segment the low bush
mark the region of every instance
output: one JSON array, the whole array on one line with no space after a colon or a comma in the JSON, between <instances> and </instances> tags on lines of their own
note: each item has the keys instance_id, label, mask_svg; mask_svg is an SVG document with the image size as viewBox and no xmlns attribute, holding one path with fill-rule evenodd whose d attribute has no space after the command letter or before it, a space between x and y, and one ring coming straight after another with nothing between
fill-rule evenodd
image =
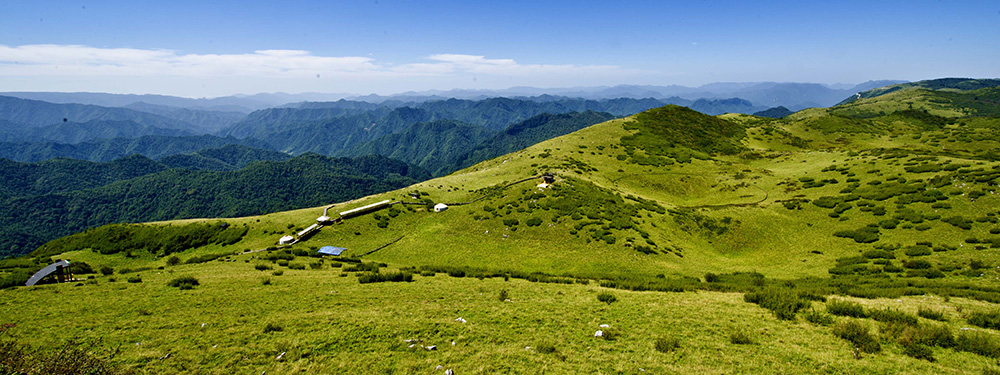
<instances>
[{"instance_id":1,"label":"low bush","mask_svg":"<svg viewBox=\"0 0 1000 375\"><path fill-rule=\"evenodd\" d=\"M1000 310L989 312L974 312L969 315L967 319L968 323L979 327L991 329L1000 330Z\"/></svg>"},{"instance_id":2,"label":"low bush","mask_svg":"<svg viewBox=\"0 0 1000 375\"><path fill-rule=\"evenodd\" d=\"M283 331L283 327L279 325L271 323L267 323L263 329L263 333L278 332Z\"/></svg>"},{"instance_id":3,"label":"low bush","mask_svg":"<svg viewBox=\"0 0 1000 375\"><path fill-rule=\"evenodd\" d=\"M283 270L274 270L272 273L273 276L279 276L283 275Z\"/></svg>"},{"instance_id":4,"label":"low bush","mask_svg":"<svg viewBox=\"0 0 1000 375\"><path fill-rule=\"evenodd\" d=\"M507 290L506 289L502 289L499 293L498 296L498 300L502 302L508 300L509 298L509 294Z\"/></svg>"},{"instance_id":5,"label":"low bush","mask_svg":"<svg viewBox=\"0 0 1000 375\"><path fill-rule=\"evenodd\" d=\"M127 279L128 284L129 283L141 283L142 281L142 279L140 275L137 275L129 277Z\"/></svg>"},{"instance_id":6,"label":"low bush","mask_svg":"<svg viewBox=\"0 0 1000 375\"><path fill-rule=\"evenodd\" d=\"M413 282L412 273L406 272L392 272L386 273L370 272L366 272L359 275L358 279L360 284L384 282Z\"/></svg>"},{"instance_id":7,"label":"low bush","mask_svg":"<svg viewBox=\"0 0 1000 375\"><path fill-rule=\"evenodd\" d=\"M679 340L674 337L661 337L656 339L654 343L654 349L662 353L669 353L674 351L679 348Z\"/></svg>"},{"instance_id":8,"label":"low bush","mask_svg":"<svg viewBox=\"0 0 1000 375\"><path fill-rule=\"evenodd\" d=\"M876 353L881 351L881 346L873 335L869 331L868 325L855 321L845 321L839 323L834 326L833 331L834 335L850 342L856 346L861 351L867 353Z\"/></svg>"},{"instance_id":9,"label":"low bush","mask_svg":"<svg viewBox=\"0 0 1000 375\"><path fill-rule=\"evenodd\" d=\"M102 266L100 269L100 273L103 275L108 276L113 274L114 272L113 268L112 268L108 266Z\"/></svg>"},{"instance_id":10,"label":"low bush","mask_svg":"<svg viewBox=\"0 0 1000 375\"><path fill-rule=\"evenodd\" d=\"M907 325L918 325L918 319L914 316L892 309L886 308L884 309L873 309L868 311L868 315L874 320L885 323L899 323Z\"/></svg>"},{"instance_id":11,"label":"low bush","mask_svg":"<svg viewBox=\"0 0 1000 375\"><path fill-rule=\"evenodd\" d=\"M738 329L730 333L730 342L735 345L742 345L753 344L754 342L752 335L747 331L742 329Z\"/></svg>"},{"instance_id":12,"label":"low bush","mask_svg":"<svg viewBox=\"0 0 1000 375\"><path fill-rule=\"evenodd\" d=\"M172 287L176 287L182 290L194 289L193 288L199 285L199 281L195 278L191 276L183 276L172 279L168 282L166 286Z\"/></svg>"},{"instance_id":13,"label":"low bush","mask_svg":"<svg viewBox=\"0 0 1000 375\"><path fill-rule=\"evenodd\" d=\"M547 354L553 353L557 351L555 346L549 343L544 343L536 345L536 350L538 353Z\"/></svg>"},{"instance_id":14,"label":"low bush","mask_svg":"<svg viewBox=\"0 0 1000 375\"><path fill-rule=\"evenodd\" d=\"M917 315L924 318L939 321L947 321L943 311L923 307L919 307Z\"/></svg>"},{"instance_id":15,"label":"low bush","mask_svg":"<svg viewBox=\"0 0 1000 375\"><path fill-rule=\"evenodd\" d=\"M288 263L288 268L292 270L303 270L306 268L305 264L299 263L290 263L289 265Z\"/></svg>"},{"instance_id":16,"label":"low bush","mask_svg":"<svg viewBox=\"0 0 1000 375\"><path fill-rule=\"evenodd\" d=\"M761 290L744 293L744 301L757 304L762 307L772 311L777 318L783 320L793 320L798 311L810 305L809 301L804 299L790 289L783 287L772 287Z\"/></svg>"},{"instance_id":17,"label":"low bush","mask_svg":"<svg viewBox=\"0 0 1000 375\"><path fill-rule=\"evenodd\" d=\"M170 256L166 261L166 265L169 266L174 266L180 263L180 258L179 258L176 256Z\"/></svg>"},{"instance_id":18,"label":"low bush","mask_svg":"<svg viewBox=\"0 0 1000 375\"><path fill-rule=\"evenodd\" d=\"M608 292L602 292L597 295L597 297L598 301L603 302L610 305L612 303L617 301L617 300L616 296Z\"/></svg>"},{"instance_id":19,"label":"low bush","mask_svg":"<svg viewBox=\"0 0 1000 375\"><path fill-rule=\"evenodd\" d=\"M909 344L903 346L903 354L917 359L924 359L929 361L934 362L933 352L931 348L925 345L917 344Z\"/></svg>"},{"instance_id":20,"label":"low bush","mask_svg":"<svg viewBox=\"0 0 1000 375\"><path fill-rule=\"evenodd\" d=\"M994 336L984 332L966 331L961 331L957 337L955 348L959 350L976 354L992 358L1000 358L1000 344Z\"/></svg>"},{"instance_id":21,"label":"low bush","mask_svg":"<svg viewBox=\"0 0 1000 375\"><path fill-rule=\"evenodd\" d=\"M861 318L865 318L868 316L863 306L857 303L841 300L831 300L826 303L826 308L828 313L834 315Z\"/></svg>"},{"instance_id":22,"label":"low bush","mask_svg":"<svg viewBox=\"0 0 1000 375\"><path fill-rule=\"evenodd\" d=\"M815 324L824 326L828 326L834 324L834 318L829 314L816 311L808 311L803 314L804 319L809 322Z\"/></svg>"},{"instance_id":23,"label":"low bush","mask_svg":"<svg viewBox=\"0 0 1000 375\"><path fill-rule=\"evenodd\" d=\"M255 264L255 269L259 271L265 271L270 270L273 268L271 266L264 264L257 264L256 266Z\"/></svg>"}]
</instances>

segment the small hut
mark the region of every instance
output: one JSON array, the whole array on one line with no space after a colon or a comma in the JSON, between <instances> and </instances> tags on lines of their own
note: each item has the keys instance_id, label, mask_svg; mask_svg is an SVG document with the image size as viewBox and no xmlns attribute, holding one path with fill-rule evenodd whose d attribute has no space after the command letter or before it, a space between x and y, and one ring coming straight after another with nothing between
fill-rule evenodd
<instances>
[{"instance_id":1,"label":"small hut","mask_svg":"<svg viewBox=\"0 0 1000 375\"><path fill-rule=\"evenodd\" d=\"M433 206L434 212L440 212L444 211L448 209L448 207L446 204L442 203L437 203L437 204Z\"/></svg>"},{"instance_id":2,"label":"small hut","mask_svg":"<svg viewBox=\"0 0 1000 375\"><path fill-rule=\"evenodd\" d=\"M284 245L291 244L296 239L292 236L288 235L281 237L278 242L279 245Z\"/></svg>"},{"instance_id":3,"label":"small hut","mask_svg":"<svg viewBox=\"0 0 1000 375\"><path fill-rule=\"evenodd\" d=\"M55 275L55 281L61 283L72 279L72 275L70 271L70 262L64 260L60 260L40 270L30 277L24 286L32 286L37 284L50 275Z\"/></svg>"}]
</instances>

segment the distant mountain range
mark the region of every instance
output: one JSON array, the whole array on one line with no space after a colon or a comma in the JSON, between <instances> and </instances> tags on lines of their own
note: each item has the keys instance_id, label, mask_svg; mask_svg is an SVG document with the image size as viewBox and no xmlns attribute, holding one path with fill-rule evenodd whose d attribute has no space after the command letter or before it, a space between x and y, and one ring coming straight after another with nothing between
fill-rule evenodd
<instances>
[{"instance_id":1,"label":"distant mountain range","mask_svg":"<svg viewBox=\"0 0 1000 375\"><path fill-rule=\"evenodd\" d=\"M158 95L110 94L104 93L16 92L2 92L0 95L58 103L76 103L115 107L124 107L139 102L148 104L180 108L248 113L260 109L282 106L292 103L336 101L342 99L373 103L382 103L387 101L408 102L420 102L446 100L451 98L477 100L495 97L533 97L546 95L597 100L602 99L629 98L636 99L647 98L664 99L675 97L687 100L741 98L763 107L783 106L795 110L813 106L830 106L858 92L884 86L907 82L896 80L877 80L854 85L848 84L829 85L812 83L747 82L743 83L712 83L696 87L680 86L629 85L558 88L512 87L507 89L485 90L472 90L468 89L413 91L390 95L361 95L342 93L266 93L197 99Z\"/></svg>"}]
</instances>

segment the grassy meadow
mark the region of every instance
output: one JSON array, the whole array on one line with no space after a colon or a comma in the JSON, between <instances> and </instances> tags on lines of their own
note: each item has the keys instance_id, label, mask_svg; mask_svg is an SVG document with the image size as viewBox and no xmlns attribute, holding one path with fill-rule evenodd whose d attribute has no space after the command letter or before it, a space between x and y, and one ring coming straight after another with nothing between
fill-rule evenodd
<instances>
[{"instance_id":1,"label":"grassy meadow","mask_svg":"<svg viewBox=\"0 0 1000 375\"><path fill-rule=\"evenodd\" d=\"M95 353L119 350L109 362L138 373L308 372L469 373L951 373L996 374L1000 355L1000 198L996 197L1000 178L1000 119L974 115L981 104L961 93L908 89L827 109L807 109L780 120L741 115L706 116L673 105L603 123L408 188L331 205L331 214L387 199L402 203L325 227L294 246L277 246L278 238L303 230L324 212L321 207L234 219L203 219L98 228L47 243L27 257L0 261L0 275L9 280L53 259L68 259L93 269L78 283L0 289L0 323L17 324L2 334L28 346L55 349L69 340L91 342ZM312 257L318 247L329 245L348 248L341 258ZM557 176L552 187L539 188L540 178L508 185L547 172ZM195 278L199 285L175 287L167 285L183 275ZM451 207L436 214L429 206L444 202Z\"/></svg>"}]
</instances>

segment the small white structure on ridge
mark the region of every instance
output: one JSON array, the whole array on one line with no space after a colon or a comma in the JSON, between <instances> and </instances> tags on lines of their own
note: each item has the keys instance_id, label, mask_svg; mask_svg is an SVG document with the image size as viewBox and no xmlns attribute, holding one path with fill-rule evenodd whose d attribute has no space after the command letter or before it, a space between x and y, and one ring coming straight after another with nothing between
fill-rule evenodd
<instances>
[{"instance_id":1,"label":"small white structure on ridge","mask_svg":"<svg viewBox=\"0 0 1000 375\"><path fill-rule=\"evenodd\" d=\"M433 208L435 213L436 212L440 212L444 211L448 209L448 207L446 204L442 203L437 203Z\"/></svg>"}]
</instances>

